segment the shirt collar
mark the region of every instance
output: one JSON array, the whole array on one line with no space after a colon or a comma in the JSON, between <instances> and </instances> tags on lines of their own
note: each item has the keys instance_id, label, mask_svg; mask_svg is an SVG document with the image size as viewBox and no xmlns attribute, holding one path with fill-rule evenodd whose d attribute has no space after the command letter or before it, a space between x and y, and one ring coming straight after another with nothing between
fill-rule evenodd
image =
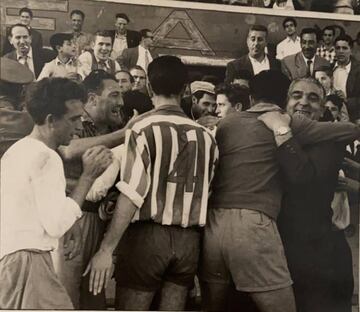
<instances>
[{"instance_id":1,"label":"shirt collar","mask_svg":"<svg viewBox=\"0 0 360 312\"><path fill-rule=\"evenodd\" d=\"M265 112L278 111L282 111L282 109L278 106L271 103L261 102L256 104L247 110L247 112L263 113Z\"/></svg>"},{"instance_id":2,"label":"shirt collar","mask_svg":"<svg viewBox=\"0 0 360 312\"><path fill-rule=\"evenodd\" d=\"M27 59L31 60L33 57L32 49L30 46L30 49L27 55ZM18 53L16 50L17 60L18 60L22 58L23 56L19 54Z\"/></svg>"},{"instance_id":3,"label":"shirt collar","mask_svg":"<svg viewBox=\"0 0 360 312\"><path fill-rule=\"evenodd\" d=\"M56 57L55 61L56 65L63 65L61 64L66 65L72 65L74 63L74 59L70 58L66 63L64 63L58 58L60 57Z\"/></svg>"},{"instance_id":4,"label":"shirt collar","mask_svg":"<svg viewBox=\"0 0 360 312\"><path fill-rule=\"evenodd\" d=\"M312 59L309 59L305 57L303 53L301 53L306 64L307 64L307 61L310 60L312 61L312 64L314 64L315 58L315 54Z\"/></svg>"},{"instance_id":5,"label":"shirt collar","mask_svg":"<svg viewBox=\"0 0 360 312\"><path fill-rule=\"evenodd\" d=\"M97 56L95 55L94 55L96 60L98 64L104 62L106 66L110 67L109 66L109 59L105 60L106 61L99 60Z\"/></svg>"},{"instance_id":6,"label":"shirt collar","mask_svg":"<svg viewBox=\"0 0 360 312\"><path fill-rule=\"evenodd\" d=\"M345 68L346 72L349 73L351 69L351 59L350 62L345 66L340 66L337 61L335 64L334 69L334 70L339 67L341 68Z\"/></svg>"},{"instance_id":7,"label":"shirt collar","mask_svg":"<svg viewBox=\"0 0 360 312\"><path fill-rule=\"evenodd\" d=\"M250 61L255 63L264 64L268 62L268 58L266 54L265 55L265 56L262 61L258 62L260 61L258 61L254 58L249 55L251 54L247 55L249 56Z\"/></svg>"},{"instance_id":8,"label":"shirt collar","mask_svg":"<svg viewBox=\"0 0 360 312\"><path fill-rule=\"evenodd\" d=\"M149 51L143 47L141 45L137 46L139 47L139 53L141 51L146 52L144 51Z\"/></svg>"},{"instance_id":9,"label":"shirt collar","mask_svg":"<svg viewBox=\"0 0 360 312\"><path fill-rule=\"evenodd\" d=\"M286 37L288 43L289 42L294 42L295 43L300 42L300 37L298 36L297 35L294 41L291 37Z\"/></svg>"}]
</instances>

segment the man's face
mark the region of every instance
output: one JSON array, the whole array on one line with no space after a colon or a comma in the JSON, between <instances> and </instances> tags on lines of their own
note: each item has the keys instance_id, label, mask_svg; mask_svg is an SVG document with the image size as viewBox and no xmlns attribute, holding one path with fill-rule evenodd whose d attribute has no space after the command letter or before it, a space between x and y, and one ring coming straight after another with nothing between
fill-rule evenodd
<instances>
[{"instance_id":1,"label":"man's face","mask_svg":"<svg viewBox=\"0 0 360 312\"><path fill-rule=\"evenodd\" d=\"M325 107L328 108L332 115L335 120L338 120L339 116L340 118L340 113L338 108L332 101L328 101L325 103Z\"/></svg>"},{"instance_id":2,"label":"man's face","mask_svg":"<svg viewBox=\"0 0 360 312\"><path fill-rule=\"evenodd\" d=\"M81 15L79 14L73 14L71 17L71 24L74 32L80 32L82 29L83 23L83 19Z\"/></svg>"},{"instance_id":3,"label":"man's face","mask_svg":"<svg viewBox=\"0 0 360 312\"><path fill-rule=\"evenodd\" d=\"M332 30L325 30L323 33L323 40L325 44L325 45L329 46L333 44L334 34Z\"/></svg>"},{"instance_id":4,"label":"man's face","mask_svg":"<svg viewBox=\"0 0 360 312\"><path fill-rule=\"evenodd\" d=\"M254 58L260 57L264 55L265 53L265 49L267 42L267 37L266 32L260 31L250 31L247 38L247 44L249 51L250 56Z\"/></svg>"},{"instance_id":5,"label":"man's face","mask_svg":"<svg viewBox=\"0 0 360 312\"><path fill-rule=\"evenodd\" d=\"M324 108L322 102L324 96L322 91L319 86L311 82L307 81L299 81L293 85L292 90L289 90L289 96L287 106L287 112L292 116L295 114L301 114L313 120L319 120L323 113Z\"/></svg>"},{"instance_id":6,"label":"man's face","mask_svg":"<svg viewBox=\"0 0 360 312\"><path fill-rule=\"evenodd\" d=\"M132 69L129 73L133 76L134 80L133 90L142 90L146 88L146 74L143 70L137 69Z\"/></svg>"},{"instance_id":7,"label":"man's face","mask_svg":"<svg viewBox=\"0 0 360 312\"><path fill-rule=\"evenodd\" d=\"M152 32L147 32L145 38L142 38L142 43L144 47L144 48L148 49L149 48L153 45L153 40L154 36Z\"/></svg>"},{"instance_id":8,"label":"man's face","mask_svg":"<svg viewBox=\"0 0 360 312\"><path fill-rule=\"evenodd\" d=\"M94 44L94 53L97 58L101 60L106 60L109 58L112 48L112 44L111 37L96 36Z\"/></svg>"},{"instance_id":9,"label":"man's face","mask_svg":"<svg viewBox=\"0 0 360 312\"><path fill-rule=\"evenodd\" d=\"M195 96L192 96L192 102L193 100L192 109L192 113L194 117L196 120L203 116L212 115L215 113L216 105L215 95L204 93L203 97L198 100L197 100Z\"/></svg>"},{"instance_id":10,"label":"man's face","mask_svg":"<svg viewBox=\"0 0 360 312\"><path fill-rule=\"evenodd\" d=\"M75 99L69 100L64 103L67 108L67 112L60 118L54 120L54 133L57 145L57 146L64 145L68 145L73 138L75 134L79 132L82 128L81 116L83 115L83 104L80 100Z\"/></svg>"},{"instance_id":11,"label":"man's face","mask_svg":"<svg viewBox=\"0 0 360 312\"><path fill-rule=\"evenodd\" d=\"M338 62L338 63L347 65L350 61L351 53L351 48L348 42L347 41L339 40L341 41L337 41L335 45L336 58Z\"/></svg>"},{"instance_id":12,"label":"man's face","mask_svg":"<svg viewBox=\"0 0 360 312\"><path fill-rule=\"evenodd\" d=\"M223 118L232 113L236 111L237 110L233 107L225 94L218 94L216 97L216 110L215 112L219 118Z\"/></svg>"},{"instance_id":13,"label":"man's face","mask_svg":"<svg viewBox=\"0 0 360 312\"><path fill-rule=\"evenodd\" d=\"M321 84L324 88L327 94L328 93L329 93L331 89L332 85L332 78L328 76L326 72L322 71L316 71L315 74L315 79L317 79Z\"/></svg>"},{"instance_id":14,"label":"man's face","mask_svg":"<svg viewBox=\"0 0 360 312\"><path fill-rule=\"evenodd\" d=\"M66 57L70 57L70 58L75 56L76 54L76 48L75 43L71 40L65 40L62 46L61 47L60 46L59 53L63 53L61 54Z\"/></svg>"},{"instance_id":15,"label":"man's face","mask_svg":"<svg viewBox=\"0 0 360 312\"><path fill-rule=\"evenodd\" d=\"M118 127L122 126L123 122L123 118L122 111L123 101L120 88L117 82L111 79L107 79L103 81L103 89L100 95L96 95L97 103L95 113L94 111L95 116L92 116L95 120L103 124L106 124L112 127Z\"/></svg>"},{"instance_id":16,"label":"man's face","mask_svg":"<svg viewBox=\"0 0 360 312\"><path fill-rule=\"evenodd\" d=\"M29 35L29 31L24 27L17 26L12 29L11 35L9 38L10 43L13 45L18 52L25 55L29 52L31 44L31 36Z\"/></svg>"},{"instance_id":17,"label":"man's face","mask_svg":"<svg viewBox=\"0 0 360 312\"><path fill-rule=\"evenodd\" d=\"M303 34L301 40L301 48L304 55L307 59L312 59L314 56L316 52L317 46L317 39L315 34L311 33L307 34Z\"/></svg>"},{"instance_id":18,"label":"man's face","mask_svg":"<svg viewBox=\"0 0 360 312\"><path fill-rule=\"evenodd\" d=\"M118 82L120 89L121 92L124 93L128 91L132 90L133 85L132 84L130 80L129 74L125 72L117 72L115 76L118 81Z\"/></svg>"},{"instance_id":19,"label":"man's face","mask_svg":"<svg viewBox=\"0 0 360 312\"><path fill-rule=\"evenodd\" d=\"M29 13L27 12L22 12L20 16L20 23L26 26L30 26L30 24L32 19Z\"/></svg>"},{"instance_id":20,"label":"man's face","mask_svg":"<svg viewBox=\"0 0 360 312\"><path fill-rule=\"evenodd\" d=\"M291 21L287 21L284 25L284 27L285 31L288 36L292 36L296 31L296 28L293 22Z\"/></svg>"},{"instance_id":21,"label":"man's face","mask_svg":"<svg viewBox=\"0 0 360 312\"><path fill-rule=\"evenodd\" d=\"M125 34L127 29L127 25L128 23L126 19L122 18L117 18L115 22L115 26L116 30L118 33L123 35Z\"/></svg>"}]
</instances>

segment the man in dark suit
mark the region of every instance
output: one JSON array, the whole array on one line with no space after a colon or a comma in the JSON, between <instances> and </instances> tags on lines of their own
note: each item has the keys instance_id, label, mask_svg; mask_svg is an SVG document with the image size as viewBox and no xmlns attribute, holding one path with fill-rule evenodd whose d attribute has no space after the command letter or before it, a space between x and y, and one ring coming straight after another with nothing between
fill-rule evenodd
<instances>
[{"instance_id":1,"label":"man in dark suit","mask_svg":"<svg viewBox=\"0 0 360 312\"><path fill-rule=\"evenodd\" d=\"M31 44L32 38L29 29L25 25L21 24L14 24L10 29L9 42L14 46L15 50L6 54L4 57L14 60L25 66L29 68L34 75L35 79L37 78L41 71L45 63L44 59L43 59L41 50L36 51L32 49Z\"/></svg>"},{"instance_id":2,"label":"man in dark suit","mask_svg":"<svg viewBox=\"0 0 360 312\"><path fill-rule=\"evenodd\" d=\"M140 31L141 39L139 46L133 48L125 49L120 57L117 59L122 69L129 69L137 65L141 66L146 72L148 66L154 58L158 57L157 54L149 50L152 46L154 36L150 29L143 29Z\"/></svg>"},{"instance_id":3,"label":"man in dark suit","mask_svg":"<svg viewBox=\"0 0 360 312\"><path fill-rule=\"evenodd\" d=\"M139 45L141 38L139 32L132 30L127 29L127 26L130 20L126 14L122 13L118 13L115 17L116 18L115 25L115 30L110 31L112 38L113 46L112 55L111 55L113 59L117 59L122 53L124 49L137 47Z\"/></svg>"},{"instance_id":4,"label":"man in dark suit","mask_svg":"<svg viewBox=\"0 0 360 312\"><path fill-rule=\"evenodd\" d=\"M330 63L326 60L320 56L316 55L318 44L318 42L315 28L304 28L301 33L300 36L301 41L300 42L302 51L296 54L287 56L281 61L281 65L283 73L288 76L289 79L292 80L299 78L308 77L313 76L316 70L320 69L321 67L325 66L329 67Z\"/></svg>"},{"instance_id":5,"label":"man in dark suit","mask_svg":"<svg viewBox=\"0 0 360 312\"><path fill-rule=\"evenodd\" d=\"M360 62L352 57L352 52L353 42L351 37L347 35L339 35L335 40L335 49L337 62L335 63L333 73L334 88L343 92L346 96L346 103L349 113L350 120L355 121L360 119L360 90L359 86L360 78Z\"/></svg>"},{"instance_id":6,"label":"man in dark suit","mask_svg":"<svg viewBox=\"0 0 360 312\"><path fill-rule=\"evenodd\" d=\"M250 27L249 32L247 38L247 44L249 51L249 53L236 60L229 62L226 69L225 80L226 83L232 83L236 77L239 71L245 70L249 72L253 76L264 70L268 70L271 69L276 70L280 70L280 62L277 60L268 56L265 52L265 48L267 44L267 38L268 32L266 27L262 25L254 25Z\"/></svg>"},{"instance_id":7,"label":"man in dark suit","mask_svg":"<svg viewBox=\"0 0 360 312\"><path fill-rule=\"evenodd\" d=\"M25 8L20 9L19 13L20 19L20 24L22 24L28 27L30 34L32 38L31 46L34 51L39 51L41 50L43 46L43 42L41 33L30 27L31 22L33 17L33 13L31 9L25 7ZM14 50L14 48L9 41L7 37L3 40L1 55L4 55Z\"/></svg>"}]
</instances>

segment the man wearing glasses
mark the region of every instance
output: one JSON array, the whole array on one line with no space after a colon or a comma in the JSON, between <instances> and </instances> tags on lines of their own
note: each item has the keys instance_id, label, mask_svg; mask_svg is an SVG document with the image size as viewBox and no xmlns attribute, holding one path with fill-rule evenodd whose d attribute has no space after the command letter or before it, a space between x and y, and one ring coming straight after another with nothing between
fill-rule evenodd
<instances>
[{"instance_id":1,"label":"man wearing glasses","mask_svg":"<svg viewBox=\"0 0 360 312\"><path fill-rule=\"evenodd\" d=\"M143 29L140 31L141 39L140 43L138 47L125 49L120 57L117 59L122 69L129 69L137 65L142 67L147 74L147 68L151 61L158 56L158 55L153 52L149 50L153 44L153 40L154 36L151 30L147 29Z\"/></svg>"}]
</instances>

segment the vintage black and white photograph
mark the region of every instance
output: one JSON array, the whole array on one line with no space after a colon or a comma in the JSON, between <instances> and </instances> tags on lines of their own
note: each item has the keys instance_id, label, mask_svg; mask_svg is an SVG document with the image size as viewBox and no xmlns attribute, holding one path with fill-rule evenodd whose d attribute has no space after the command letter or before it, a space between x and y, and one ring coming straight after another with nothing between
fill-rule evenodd
<instances>
[{"instance_id":1,"label":"vintage black and white photograph","mask_svg":"<svg viewBox=\"0 0 360 312\"><path fill-rule=\"evenodd\" d=\"M1 0L0 9L0 310L198 311L251 312L359 312L360 108L360 0Z\"/></svg>"}]
</instances>

